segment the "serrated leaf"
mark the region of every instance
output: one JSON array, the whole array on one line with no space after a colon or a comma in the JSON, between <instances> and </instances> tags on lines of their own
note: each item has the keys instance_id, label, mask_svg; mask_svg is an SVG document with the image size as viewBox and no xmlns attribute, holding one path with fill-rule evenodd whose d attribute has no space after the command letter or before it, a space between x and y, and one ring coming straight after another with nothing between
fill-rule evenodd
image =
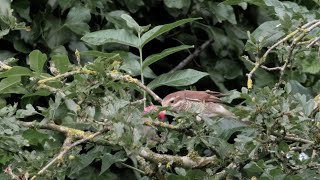
<instances>
[{"instance_id":1,"label":"serrated leaf","mask_svg":"<svg viewBox=\"0 0 320 180\"><path fill-rule=\"evenodd\" d=\"M176 52L184 50L189 48L193 48L194 46L185 45L181 45L181 46L174 47L163 50L161 53L155 54L149 56L143 61L142 68L143 69L152 64Z\"/></svg>"},{"instance_id":2,"label":"serrated leaf","mask_svg":"<svg viewBox=\"0 0 320 180\"><path fill-rule=\"evenodd\" d=\"M90 27L87 23L89 22L91 18L90 9L89 9L85 7L82 7L78 6L80 7L75 7L71 8L68 14L67 13L67 18L65 24L69 29L77 34L82 35L83 35L88 32L89 32L90 28Z\"/></svg>"},{"instance_id":3,"label":"serrated leaf","mask_svg":"<svg viewBox=\"0 0 320 180\"><path fill-rule=\"evenodd\" d=\"M139 46L139 41L138 37L131 33L123 29L108 29L106 30L102 30L94 32L88 33L81 38L84 42L95 45L102 45L108 43L118 43L134 47L138 48Z\"/></svg>"},{"instance_id":4,"label":"serrated leaf","mask_svg":"<svg viewBox=\"0 0 320 180\"><path fill-rule=\"evenodd\" d=\"M33 51L29 54L30 68L39 74L40 73L44 70L43 69L45 63L47 59L47 58L46 54L41 53L39 50L35 50Z\"/></svg>"},{"instance_id":5,"label":"serrated leaf","mask_svg":"<svg viewBox=\"0 0 320 180\"><path fill-rule=\"evenodd\" d=\"M176 86L174 87L181 86L185 86L190 85L196 82L205 76L210 75L207 73L198 71L191 69L187 69L185 70L181 70L170 73L163 74L159 76L149 83L148 86L149 88L153 89L160 86L164 85L169 86Z\"/></svg>"},{"instance_id":6,"label":"serrated leaf","mask_svg":"<svg viewBox=\"0 0 320 180\"><path fill-rule=\"evenodd\" d=\"M68 71L70 69L69 67L71 64L67 55L56 55L52 56L51 60L53 61L55 68L57 68L58 69L60 73L64 73Z\"/></svg>"},{"instance_id":7,"label":"serrated leaf","mask_svg":"<svg viewBox=\"0 0 320 180\"><path fill-rule=\"evenodd\" d=\"M148 31L142 35L140 44L137 46L141 48L150 41L156 38L164 33L165 33L173 29L186 23L191 22L202 18L186 18L188 19L183 19L175 22L173 23L162 25L157 26Z\"/></svg>"},{"instance_id":8,"label":"serrated leaf","mask_svg":"<svg viewBox=\"0 0 320 180\"><path fill-rule=\"evenodd\" d=\"M11 76L13 77L8 77L1 80L0 85L0 94L3 94L7 90L12 87L18 84L19 82L20 84L21 78L20 76Z\"/></svg>"},{"instance_id":9,"label":"serrated leaf","mask_svg":"<svg viewBox=\"0 0 320 180\"><path fill-rule=\"evenodd\" d=\"M25 76L32 76L32 73L30 69L24 67L18 66L13 66L12 68L4 72L0 73L0 78L7 77L19 76L17 77Z\"/></svg>"}]
</instances>

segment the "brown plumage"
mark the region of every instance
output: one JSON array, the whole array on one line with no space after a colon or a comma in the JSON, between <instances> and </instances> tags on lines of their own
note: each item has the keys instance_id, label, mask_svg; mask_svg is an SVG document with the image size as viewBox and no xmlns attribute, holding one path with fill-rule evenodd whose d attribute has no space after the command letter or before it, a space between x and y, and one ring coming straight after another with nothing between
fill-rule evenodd
<instances>
[{"instance_id":1,"label":"brown plumage","mask_svg":"<svg viewBox=\"0 0 320 180\"><path fill-rule=\"evenodd\" d=\"M225 116L234 117L234 114L228 110L222 105L222 101L218 98L224 96L226 96L225 95L218 92L210 91L197 91L185 90L183 91L178 91L170 94L165 97L162 102L162 106L167 107L171 107L174 111L178 112L185 111L196 113L201 117L206 117Z\"/></svg>"}]
</instances>

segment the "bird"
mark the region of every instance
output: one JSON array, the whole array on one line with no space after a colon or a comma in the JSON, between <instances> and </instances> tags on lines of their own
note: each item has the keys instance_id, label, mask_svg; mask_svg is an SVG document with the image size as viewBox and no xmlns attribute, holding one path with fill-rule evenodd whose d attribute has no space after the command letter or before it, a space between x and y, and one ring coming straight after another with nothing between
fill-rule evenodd
<instances>
[{"instance_id":1,"label":"bird","mask_svg":"<svg viewBox=\"0 0 320 180\"><path fill-rule=\"evenodd\" d=\"M186 111L197 114L197 119L200 118L200 120L204 118L219 117L235 117L235 115L223 106L223 101L219 98L227 95L218 92L212 91L201 91L185 90L181 90L183 91L178 91L167 95L162 101L161 105L164 107L170 107L174 111L178 113L181 112Z\"/></svg>"}]
</instances>

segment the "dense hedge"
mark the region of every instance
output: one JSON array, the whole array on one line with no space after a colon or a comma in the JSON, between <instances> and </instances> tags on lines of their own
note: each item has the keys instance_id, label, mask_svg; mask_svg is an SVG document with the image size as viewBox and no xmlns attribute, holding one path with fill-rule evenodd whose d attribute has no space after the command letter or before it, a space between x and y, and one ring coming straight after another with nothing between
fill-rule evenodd
<instances>
[{"instance_id":1,"label":"dense hedge","mask_svg":"<svg viewBox=\"0 0 320 180\"><path fill-rule=\"evenodd\" d=\"M319 72L320 50L319 46L320 26L319 1L231 0L220 2L201 0L128 0L110 1L96 0L88 1L62 0L54 1L0 0L0 140L0 165L3 170L0 174L1 179L175 179L319 179L319 156L320 126L319 99L317 95L320 89ZM183 89L220 91L228 95L222 99L229 104L228 108L236 115L236 119L223 117L205 118L201 121L196 120L197 114L186 112L178 113L160 105L163 97L172 92ZM158 119L158 113L165 109L168 113L165 120Z\"/></svg>"}]
</instances>

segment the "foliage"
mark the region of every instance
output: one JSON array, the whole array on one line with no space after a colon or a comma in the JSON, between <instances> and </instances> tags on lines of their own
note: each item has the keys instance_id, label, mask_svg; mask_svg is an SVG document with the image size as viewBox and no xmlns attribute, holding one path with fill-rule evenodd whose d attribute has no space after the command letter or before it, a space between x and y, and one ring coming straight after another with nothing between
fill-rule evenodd
<instances>
[{"instance_id":1,"label":"foliage","mask_svg":"<svg viewBox=\"0 0 320 180\"><path fill-rule=\"evenodd\" d=\"M0 165L3 170L0 174L0 179L123 179L130 177L137 179L222 179L230 178L249 179L320 179L318 155L320 136L319 96L314 97L319 91L319 25L319 2L266 0L228 0L221 2L198 0L152 1L148 0L90 1L18 1L0 0L0 41L3 46L0 51ZM185 112L178 114L158 105L145 112L146 105L160 102L162 97L174 89L222 90L228 94L223 100L236 106L231 108L238 119L218 117L196 121L196 114ZM157 120L158 113L165 109L170 114L165 121ZM172 70L182 62L183 68Z\"/></svg>"}]
</instances>

